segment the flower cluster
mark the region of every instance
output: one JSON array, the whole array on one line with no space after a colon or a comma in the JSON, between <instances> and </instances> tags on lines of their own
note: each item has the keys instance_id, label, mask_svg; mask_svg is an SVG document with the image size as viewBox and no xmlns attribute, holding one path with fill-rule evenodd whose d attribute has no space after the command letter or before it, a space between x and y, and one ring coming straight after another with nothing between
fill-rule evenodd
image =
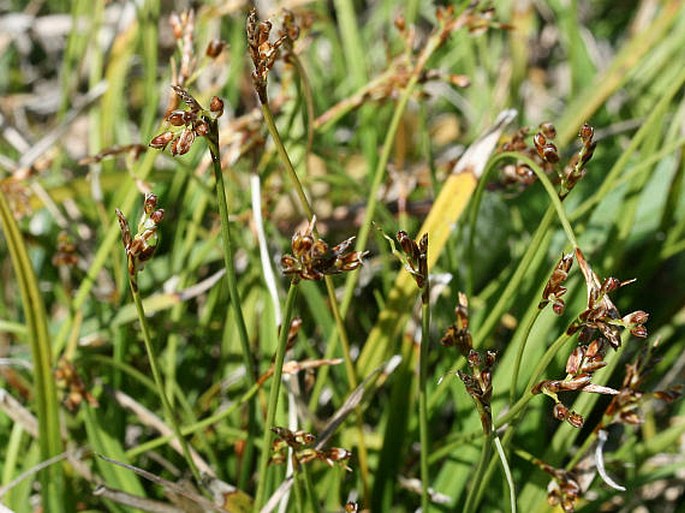
<instances>
[{"instance_id":1,"label":"flower cluster","mask_svg":"<svg viewBox=\"0 0 685 513\"><path fill-rule=\"evenodd\" d=\"M587 289L587 308L579 316L577 320L568 328L567 333L572 334L581 329L580 339L584 342L591 340L598 331L601 340L605 340L616 350L621 344L621 333L623 329L628 329L635 337L646 338L648 332L644 326L650 316L646 312L639 310L622 317L610 298L608 294L626 285L634 282L636 280L621 281L613 277L607 278L601 282L589 265L580 249L576 248L575 252L577 261L586 281Z\"/></svg>"},{"instance_id":2,"label":"flower cluster","mask_svg":"<svg viewBox=\"0 0 685 513\"><path fill-rule=\"evenodd\" d=\"M544 470L553 477L549 484L547 490L547 501L550 506L560 506L565 513L573 513L575 510L575 504L583 492L574 472L555 468L545 464Z\"/></svg>"},{"instance_id":3,"label":"flower cluster","mask_svg":"<svg viewBox=\"0 0 685 513\"><path fill-rule=\"evenodd\" d=\"M68 410L72 412L78 409L84 400L92 407L97 407L99 404L96 398L91 394L77 370L74 364L63 356L58 362L54 374L56 383L59 389L64 390L64 396L63 403Z\"/></svg>"},{"instance_id":4,"label":"flower cluster","mask_svg":"<svg viewBox=\"0 0 685 513\"><path fill-rule=\"evenodd\" d=\"M222 100L216 96L212 97L209 110L205 110L192 95L180 86L172 85L172 88L177 96L186 103L189 109L174 109L164 118L171 128L154 137L149 143L150 147L163 150L171 143L170 152L174 156L187 154L197 137L205 137L216 143L218 138L218 133L215 121L223 114L224 105Z\"/></svg>"},{"instance_id":5,"label":"flower cluster","mask_svg":"<svg viewBox=\"0 0 685 513\"><path fill-rule=\"evenodd\" d=\"M531 129L527 127L520 128L499 148L499 152L512 152L521 154L533 161L548 174L553 173L554 165L558 160L552 162L557 151L555 146L551 141L556 135L556 128L550 123L542 123L533 137L534 146L530 146L528 142ZM512 164L507 164L502 169L502 185L506 186L518 185L525 188L536 182L536 177L529 165L523 162L517 162Z\"/></svg>"},{"instance_id":6,"label":"flower cluster","mask_svg":"<svg viewBox=\"0 0 685 513\"><path fill-rule=\"evenodd\" d=\"M456 346L463 356L467 357L473 346L471 334L469 328L468 301L467 296L463 293L459 291L458 298L458 303L455 309L456 322L448 327L440 342L445 347L451 347Z\"/></svg>"},{"instance_id":7,"label":"flower cluster","mask_svg":"<svg viewBox=\"0 0 685 513\"><path fill-rule=\"evenodd\" d=\"M611 388L594 384L591 380L593 373L607 365L604 359L606 352L606 346L598 338L588 344L576 347L568 358L566 365L566 378L562 380L544 380L535 385L532 390L533 394L543 393L552 398L555 402L553 413L558 420L567 422L574 427L579 428L584 425L584 418L576 412L568 409L560 400L557 395L558 392L582 391L610 395L614 395L619 392Z\"/></svg>"},{"instance_id":8,"label":"flower cluster","mask_svg":"<svg viewBox=\"0 0 685 513\"><path fill-rule=\"evenodd\" d=\"M283 464L286 460L288 448L292 449L294 462L300 465L308 463L314 460L323 461L332 467L337 463L347 470L351 472L351 468L345 463L351 456L351 452L346 449L337 447L326 449L319 449L313 446L316 442L316 438L313 434L303 431L292 431L283 427L275 426L270 429L277 435L272 446L272 450L273 454L270 461L275 464Z\"/></svg>"},{"instance_id":9,"label":"flower cluster","mask_svg":"<svg viewBox=\"0 0 685 513\"><path fill-rule=\"evenodd\" d=\"M428 277L428 265L427 261L428 243L428 234L426 233L422 236L418 243L409 237L407 233L400 230L397 234L397 239L406 257L406 269L414 278L419 288L424 290Z\"/></svg>"},{"instance_id":10,"label":"flower cluster","mask_svg":"<svg viewBox=\"0 0 685 513\"><path fill-rule=\"evenodd\" d=\"M350 237L332 248L323 240L317 237L314 232L315 217L305 230L294 234L291 241L292 254L284 254L281 259L284 274L293 276L295 280L320 280L326 275L331 275L354 270L361 266L364 258L368 252L362 252L354 251L352 245L355 237Z\"/></svg>"},{"instance_id":11,"label":"flower cluster","mask_svg":"<svg viewBox=\"0 0 685 513\"><path fill-rule=\"evenodd\" d=\"M255 89L262 104L267 104L267 93L266 89L268 74L278 57L280 48L286 41L290 42L299 35L299 30L295 24L290 13L286 13L285 29L274 42L269 41L272 25L269 20L259 21L255 7L252 8L247 18L246 27L248 50L255 68L252 74Z\"/></svg>"},{"instance_id":12,"label":"flower cluster","mask_svg":"<svg viewBox=\"0 0 685 513\"><path fill-rule=\"evenodd\" d=\"M496 360L496 352L488 350L482 353L473 349L472 337L469 328L468 298L464 293L459 292L457 305L455 309L456 322L448 327L440 342L445 347L457 347L461 354L466 358L470 373L466 373L460 370L457 374L465 386L468 393L473 399L481 418L482 427L485 434L489 435L493 429L491 408L492 388L492 369Z\"/></svg>"},{"instance_id":13,"label":"flower cluster","mask_svg":"<svg viewBox=\"0 0 685 513\"><path fill-rule=\"evenodd\" d=\"M639 413L639 409L644 400L651 397L670 403L681 395L681 387L676 387L666 390L661 390L647 393L642 391L641 387L648 374L653 368L656 362L649 348L643 348L633 362L626 364L626 372L621 387L605 411L605 425L613 421L634 425L640 424L642 419Z\"/></svg>"},{"instance_id":14,"label":"flower cluster","mask_svg":"<svg viewBox=\"0 0 685 513\"><path fill-rule=\"evenodd\" d=\"M585 168L588 162L593 156L596 145L596 141L593 140L594 136L594 128L585 123L581 128L578 134L582 144L580 149L570 160L564 169L560 174L561 184L560 198L564 198L574 187L577 183L585 174Z\"/></svg>"},{"instance_id":15,"label":"flower cluster","mask_svg":"<svg viewBox=\"0 0 685 513\"><path fill-rule=\"evenodd\" d=\"M491 404L492 394L492 369L496 360L496 352L488 350L483 355L479 352L471 349L467 357L467 362L471 373L469 374L459 370L457 374L464 384L467 392L473 399L480 416L484 434L489 435L493 429Z\"/></svg>"},{"instance_id":16,"label":"flower cluster","mask_svg":"<svg viewBox=\"0 0 685 513\"><path fill-rule=\"evenodd\" d=\"M504 143L499 150L505 152L513 152L518 153L533 161L547 174L556 173L560 183L559 196L563 200L585 174L586 165L593 156L596 145L594 139L594 129L586 123L580 128L578 136L581 142L581 148L573 156L563 168L558 165L561 160L560 152L554 142L557 134L556 129L552 123L546 122L541 124L532 138L532 147L527 141L531 130L526 127L520 129L511 136L510 140ZM535 182L536 178L529 165L524 162L518 162L502 167L502 181L504 186L516 184L526 187Z\"/></svg>"},{"instance_id":17,"label":"flower cluster","mask_svg":"<svg viewBox=\"0 0 685 513\"><path fill-rule=\"evenodd\" d=\"M52 260L53 265L58 266L74 267L78 264L79 258L76 246L67 231L61 231L58 236L57 243L57 252L53 255Z\"/></svg>"},{"instance_id":18,"label":"flower cluster","mask_svg":"<svg viewBox=\"0 0 685 513\"><path fill-rule=\"evenodd\" d=\"M127 219L119 209L116 209L116 213L122 234L122 239L127 257L128 261L128 272L132 282L135 284L135 279L137 272L143 268L145 262L151 258L155 251L159 240L157 231L158 225L164 217L164 209L157 209L157 196L152 193L146 193L144 201L144 210L138 225L136 234L132 236Z\"/></svg>"},{"instance_id":19,"label":"flower cluster","mask_svg":"<svg viewBox=\"0 0 685 513\"><path fill-rule=\"evenodd\" d=\"M573 262L573 254L569 253L561 257L545 287L542 295L542 299L537 307L542 310L547 304L551 303L554 312L558 315L562 315L565 309L565 303L562 297L568 290L562 285L566 280Z\"/></svg>"},{"instance_id":20,"label":"flower cluster","mask_svg":"<svg viewBox=\"0 0 685 513\"><path fill-rule=\"evenodd\" d=\"M619 394L618 390L592 383L592 375L606 365L605 357L609 347L616 349L621 346L621 331L627 328L633 335L644 338L648 334L643 324L648 320L648 314L642 311L637 311L622 317L607 294L630 282L621 282L615 278L608 278L600 283L599 279L590 267L580 249L576 248L575 255L585 279L588 291L588 306L569 327L567 333L572 334L580 330L579 340L581 344L572 351L566 362L566 377L562 380L545 380L538 383L530 390L535 394L543 393L555 401L554 415L558 420L567 422L578 429L585 421L579 413L570 410L562 403L557 394L561 392L574 392L579 391L611 395ZM570 268L571 260L569 255L563 257L555 271L558 275L556 279L552 277L545 290L551 289L547 299L550 301L557 300L562 288L560 284Z\"/></svg>"}]
</instances>

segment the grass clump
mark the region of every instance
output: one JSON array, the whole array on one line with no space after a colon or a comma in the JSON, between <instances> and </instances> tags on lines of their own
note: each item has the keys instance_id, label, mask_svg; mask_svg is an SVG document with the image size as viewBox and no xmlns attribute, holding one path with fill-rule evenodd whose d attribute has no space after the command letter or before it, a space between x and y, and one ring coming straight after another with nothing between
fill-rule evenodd
<instances>
[{"instance_id":1,"label":"grass clump","mask_svg":"<svg viewBox=\"0 0 685 513\"><path fill-rule=\"evenodd\" d=\"M503 2L461 2L441 8L415 3L309 3L290 10L263 12L219 2L203 2L188 11L154 0L133 4L47 0L37 10L12 1L0 7L0 21L13 28L0 42L0 231L0 410L0 502L11 511L380 511L633 511L676 512L683 493L677 479L682 460L682 277L685 224L682 173L683 69L674 65L685 39L685 9L675 0L614 13L611 3L516 6Z\"/></svg>"}]
</instances>

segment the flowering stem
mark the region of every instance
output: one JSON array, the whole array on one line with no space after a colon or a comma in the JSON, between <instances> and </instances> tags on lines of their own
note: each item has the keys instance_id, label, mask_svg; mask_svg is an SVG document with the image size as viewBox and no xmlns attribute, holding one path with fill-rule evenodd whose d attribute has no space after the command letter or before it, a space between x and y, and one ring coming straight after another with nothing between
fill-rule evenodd
<instances>
[{"instance_id":1,"label":"flowering stem","mask_svg":"<svg viewBox=\"0 0 685 513\"><path fill-rule=\"evenodd\" d=\"M273 381L271 386L267 408L267 414L264 426L264 430L261 455L258 476L258 482L254 505L254 511L259 512L264 502L265 497L267 480L266 476L273 436L271 429L274 425L276 411L281 382L282 371L287 345L290 322L295 298L297 294L297 286L293 281L288 291L283 313L283 321L281 325L274 364Z\"/></svg>"},{"instance_id":2,"label":"flowering stem","mask_svg":"<svg viewBox=\"0 0 685 513\"><path fill-rule=\"evenodd\" d=\"M494 439L494 444L498 454L509 489L510 509L512 513L517 513L516 493L512 475L501 440L493 429Z\"/></svg>"},{"instance_id":3,"label":"flowering stem","mask_svg":"<svg viewBox=\"0 0 685 513\"><path fill-rule=\"evenodd\" d=\"M262 103L261 108L264 120L271 135L274 141L277 151L300 201L301 206L309 220L313 219L314 214L313 210L307 198L301 183L294 169L294 167L286 150L274 121L272 113L268 103Z\"/></svg>"},{"instance_id":4,"label":"flowering stem","mask_svg":"<svg viewBox=\"0 0 685 513\"><path fill-rule=\"evenodd\" d=\"M429 343L430 315L429 294L429 280L427 278L422 294L422 325L420 349L419 362L419 424L420 446L421 494L421 510L428 513L429 503L429 471L428 458L429 452L428 429L428 404L427 381L427 366Z\"/></svg>"},{"instance_id":5,"label":"flowering stem","mask_svg":"<svg viewBox=\"0 0 685 513\"><path fill-rule=\"evenodd\" d=\"M153 349L149 330L141 298L135 280L135 276L129 274L129 283L135 306L137 311L144 343L155 383L159 395L168 421L170 423L175 435L181 446L183 454L197 484L202 482L200 474L191 456L189 447L180 430L180 428L176 420L170 403L167 397L155 354Z\"/></svg>"},{"instance_id":6,"label":"flowering stem","mask_svg":"<svg viewBox=\"0 0 685 513\"><path fill-rule=\"evenodd\" d=\"M226 192L221 163L219 144L219 134L216 119L209 123L210 128L207 137L208 146L212 161L215 179L216 192L221 224L221 235L228 288L230 299L235 315L243 360L249 385L254 385L256 381L256 374L246 326L241 306L241 300L237 285L237 280L234 263L232 242L229 219L229 211L226 196ZM241 467L245 469L241 477L241 485L245 484L249 474L254 446L253 436L249 436L246 442L244 457L246 464ZM255 416L255 405L251 400L248 404L248 432L252 434L256 433Z\"/></svg>"},{"instance_id":7,"label":"flowering stem","mask_svg":"<svg viewBox=\"0 0 685 513\"><path fill-rule=\"evenodd\" d=\"M302 207L310 222L314 216L313 210L282 141L274 120L268 101L262 101L261 107L264 119L282 162L299 198ZM324 279L331 309L336 323L336 331L340 337L345 368L350 390L353 390L359 385L350 353L350 345L340 308L338 304L331 276L325 276ZM361 413L361 409L357 408L358 440L358 458L365 492L368 496L368 460L366 446L364 440Z\"/></svg>"},{"instance_id":8,"label":"flowering stem","mask_svg":"<svg viewBox=\"0 0 685 513\"><path fill-rule=\"evenodd\" d=\"M464 509L464 513L472 513L477 505L478 493L479 488L488 467L492 450L492 442L490 434L485 434L483 438L483 444L477 468L472 483L472 485L468 493Z\"/></svg>"}]
</instances>

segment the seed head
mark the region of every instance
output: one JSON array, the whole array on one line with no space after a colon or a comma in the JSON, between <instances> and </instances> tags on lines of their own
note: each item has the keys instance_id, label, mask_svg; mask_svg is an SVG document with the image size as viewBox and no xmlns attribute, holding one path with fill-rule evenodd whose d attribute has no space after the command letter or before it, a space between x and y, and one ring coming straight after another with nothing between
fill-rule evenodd
<instances>
[{"instance_id":1,"label":"seed head","mask_svg":"<svg viewBox=\"0 0 685 513\"><path fill-rule=\"evenodd\" d=\"M138 271L143 269L144 263L152 257L155 251L159 241L158 230L158 226L164 216L164 210L156 208L158 200L156 195L152 193L145 194L143 206L143 213L138 225L136 234L132 236L127 219L119 209L115 209L122 234L122 239L127 257L128 263L128 270L131 281L136 286L136 276Z\"/></svg>"},{"instance_id":2,"label":"seed head","mask_svg":"<svg viewBox=\"0 0 685 513\"><path fill-rule=\"evenodd\" d=\"M218 142L218 129L215 120L223 114L223 101L215 96L211 99L209 111L204 109L194 97L185 89L177 85L171 85L178 99L182 100L186 105L187 109L174 109L166 116L165 120L171 128L154 137L149 144L152 148L164 150L170 142L170 153L174 156L180 156L189 152L197 137L206 137L214 142Z\"/></svg>"},{"instance_id":3,"label":"seed head","mask_svg":"<svg viewBox=\"0 0 685 513\"><path fill-rule=\"evenodd\" d=\"M293 276L295 280L320 280L326 275L331 275L354 270L361 266L364 258L368 252L352 251L352 244L355 237L350 238L331 248L324 240L317 237L314 232L315 217L305 230L294 234L291 241L292 255L284 254L281 259L284 274Z\"/></svg>"}]
</instances>

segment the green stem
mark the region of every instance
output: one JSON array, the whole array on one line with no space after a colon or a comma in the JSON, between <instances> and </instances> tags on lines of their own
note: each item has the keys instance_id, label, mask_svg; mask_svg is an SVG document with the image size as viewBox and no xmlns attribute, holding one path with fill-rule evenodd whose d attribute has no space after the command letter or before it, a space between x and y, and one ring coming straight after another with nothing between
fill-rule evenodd
<instances>
[{"instance_id":1,"label":"green stem","mask_svg":"<svg viewBox=\"0 0 685 513\"><path fill-rule=\"evenodd\" d=\"M310 473L308 468L305 464L300 467L302 477L305 483L305 489L308 500L309 505L311 513L319 513L320 511L319 502L316 497L316 495Z\"/></svg>"},{"instance_id":2,"label":"green stem","mask_svg":"<svg viewBox=\"0 0 685 513\"><path fill-rule=\"evenodd\" d=\"M421 487L421 505L422 511L427 513L429 510L429 495L428 491L430 482L428 458L430 448L428 437L428 404L427 381L427 369L429 342L430 318L429 292L428 278L422 294L422 326L419 363L419 409L420 453Z\"/></svg>"},{"instance_id":3,"label":"green stem","mask_svg":"<svg viewBox=\"0 0 685 513\"><path fill-rule=\"evenodd\" d=\"M533 171L544 187L550 199L565 232L570 242L575 247L579 247L573 230L566 214L561 200L557 192L547 176L544 172L533 160L522 154L514 152L503 152L493 158L491 165L494 166L499 160L506 159L515 159L523 162Z\"/></svg>"},{"instance_id":4,"label":"green stem","mask_svg":"<svg viewBox=\"0 0 685 513\"><path fill-rule=\"evenodd\" d=\"M513 513L517 513L516 496L516 492L514 483L510 468L500 439L494 431L494 442L502 467L509 488L510 510Z\"/></svg>"},{"instance_id":5,"label":"green stem","mask_svg":"<svg viewBox=\"0 0 685 513\"><path fill-rule=\"evenodd\" d=\"M308 219L312 219L314 215L313 210L303 188L288 154L284 146L276 125L270 108L268 103L262 103L261 108L264 120L276 147L277 152L282 162L299 199L300 204Z\"/></svg>"},{"instance_id":6,"label":"green stem","mask_svg":"<svg viewBox=\"0 0 685 513\"><path fill-rule=\"evenodd\" d=\"M265 122L276 147L280 158L295 189L303 209L307 217L312 220L314 216L314 212L307 198L301 183L283 143L267 100L261 104ZM354 390L358 385L358 381L350 352L350 343L344 323L344 317L338 304L331 276L326 275L324 279L331 309L336 323L336 333L340 336L343 352L343 358L347 377L350 390ZM368 468L368 459L362 423L361 409L357 408L358 448L358 458L365 494L368 494L369 473Z\"/></svg>"},{"instance_id":7,"label":"green stem","mask_svg":"<svg viewBox=\"0 0 685 513\"><path fill-rule=\"evenodd\" d=\"M492 443L490 434L486 434L483 438L483 444L477 468L472 483L471 487L468 493L465 505L463 509L464 513L473 513L477 504L478 491L480 487L480 484L486 472L492 451Z\"/></svg>"},{"instance_id":8,"label":"green stem","mask_svg":"<svg viewBox=\"0 0 685 513\"><path fill-rule=\"evenodd\" d=\"M231 304L235 315L243 360L249 385L255 385L257 377L245 321L241 306L242 304L237 284L237 277L234 264L233 248L230 228L229 213L225 184L221 164L218 127L216 121L210 123L210 130L207 140L214 171L216 192L221 224L221 233L224 261L226 269L226 277ZM240 484L245 485L251 471L254 448L254 436L249 436L246 442ZM256 410L254 402L250 401L247 406L248 412L248 433L256 435Z\"/></svg>"},{"instance_id":9,"label":"green stem","mask_svg":"<svg viewBox=\"0 0 685 513\"><path fill-rule=\"evenodd\" d=\"M285 357L290 322L292 315L294 301L297 294L297 284L291 283L286 299L283 314L283 321L281 326L274 364L273 381L271 386L267 408L267 415L264 427L264 431L258 478L258 482L254 505L254 511L259 512L265 498L267 480L266 476L268 467L273 436L271 429L274 425L275 418L281 382L282 370Z\"/></svg>"},{"instance_id":10,"label":"green stem","mask_svg":"<svg viewBox=\"0 0 685 513\"><path fill-rule=\"evenodd\" d=\"M137 285L135 276L129 276L129 284L140 322L142 335L152 373L158 393L162 402L167 420L171 425L175 435L181 445L182 451L197 484L201 484L202 480L199 471L192 458L188 444L181 432L172 410L170 403L165 392L164 386L155 353L152 344L148 325L139 291Z\"/></svg>"},{"instance_id":11,"label":"green stem","mask_svg":"<svg viewBox=\"0 0 685 513\"><path fill-rule=\"evenodd\" d=\"M510 387L510 404L513 404L516 394L520 370L523 356L532 328L539 316L541 311L536 305L533 305L535 311L531 316L530 314L528 320L520 335L521 343L516 355Z\"/></svg>"}]
</instances>

